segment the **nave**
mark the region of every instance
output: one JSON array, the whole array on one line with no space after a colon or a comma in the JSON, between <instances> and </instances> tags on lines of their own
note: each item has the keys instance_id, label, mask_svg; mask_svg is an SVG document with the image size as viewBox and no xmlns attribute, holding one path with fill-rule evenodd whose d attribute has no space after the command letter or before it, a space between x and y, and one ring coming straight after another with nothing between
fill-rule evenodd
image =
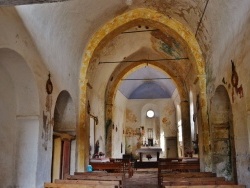
<instances>
[{"instance_id":1,"label":"nave","mask_svg":"<svg viewBox=\"0 0 250 188\"><path fill-rule=\"evenodd\" d=\"M158 188L157 177L157 173L158 169L156 168L147 168L143 169L138 169L134 171L134 175L130 178L125 178L125 188Z\"/></svg>"},{"instance_id":2,"label":"nave","mask_svg":"<svg viewBox=\"0 0 250 188\"><path fill-rule=\"evenodd\" d=\"M115 188L180 188L184 186L187 188L197 188L201 187L210 188L220 187L227 188L244 188L247 186L240 184L238 184L236 180L231 180L212 172L201 172L200 169L199 158L160 158L156 164L157 168L135 168L134 162L125 162L125 160L119 159L115 159L109 162L91 162L87 170L89 172L75 172L74 175L65 175L63 179L57 179L52 183L45 183L43 188ZM144 167L146 167L148 162L143 162Z\"/></svg>"}]
</instances>

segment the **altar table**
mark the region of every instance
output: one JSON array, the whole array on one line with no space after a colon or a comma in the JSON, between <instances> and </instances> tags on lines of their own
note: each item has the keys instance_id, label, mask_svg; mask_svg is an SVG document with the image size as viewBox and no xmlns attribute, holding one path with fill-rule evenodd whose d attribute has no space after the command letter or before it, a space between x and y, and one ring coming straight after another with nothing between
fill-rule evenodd
<instances>
[{"instance_id":1,"label":"altar table","mask_svg":"<svg viewBox=\"0 0 250 188\"><path fill-rule=\"evenodd\" d=\"M157 155L157 161L159 161L159 156L161 151L162 153L162 148L158 147L143 147L135 151L138 153L139 153L140 157L140 162L142 162L142 154L145 153L150 153L148 154L152 153L156 153Z\"/></svg>"}]
</instances>

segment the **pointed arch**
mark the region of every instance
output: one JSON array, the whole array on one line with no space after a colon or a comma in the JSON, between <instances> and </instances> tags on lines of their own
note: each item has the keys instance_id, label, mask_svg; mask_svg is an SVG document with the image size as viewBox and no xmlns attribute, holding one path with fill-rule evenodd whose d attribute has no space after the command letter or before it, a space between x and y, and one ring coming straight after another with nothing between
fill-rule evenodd
<instances>
[{"instance_id":1,"label":"pointed arch","mask_svg":"<svg viewBox=\"0 0 250 188\"><path fill-rule=\"evenodd\" d=\"M78 154L77 164L78 170L84 170L87 163L88 146L84 144L84 138L88 137L88 136L85 130L86 129L85 125L86 103L86 92L87 82L86 75L89 64L91 60L94 55L109 39L114 37L126 29L134 25L139 22L145 23L164 32L170 32L182 40L188 48L189 54L189 58L193 63L194 69L196 73L199 78L199 83L201 95L201 105L203 106L202 117L206 117L206 93L205 91L206 81L204 73L205 73L205 66L201 51L197 41L194 35L190 29L178 21L172 18L166 16L154 10L149 9L145 8L139 8L127 12L116 17L108 22L95 33L90 40L84 52L81 66L80 75L80 80L79 84L80 90L79 105L80 103L79 114L79 118L77 130ZM207 123L204 119L203 121L205 129L208 129ZM206 148L204 149L208 148L208 143Z\"/></svg>"}]
</instances>

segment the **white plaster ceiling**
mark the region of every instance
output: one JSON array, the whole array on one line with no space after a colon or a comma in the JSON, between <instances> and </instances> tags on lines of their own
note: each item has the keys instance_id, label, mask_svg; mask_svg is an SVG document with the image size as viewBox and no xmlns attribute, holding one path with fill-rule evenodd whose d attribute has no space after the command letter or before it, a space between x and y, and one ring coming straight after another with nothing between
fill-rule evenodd
<instances>
[{"instance_id":1,"label":"white plaster ceiling","mask_svg":"<svg viewBox=\"0 0 250 188\"><path fill-rule=\"evenodd\" d=\"M145 99L164 98L171 98L173 93L176 88L171 79L170 76L167 76L164 74L155 69L148 66L145 66L132 73L127 77L122 80L122 83L119 89L123 95L127 97L129 99Z\"/></svg>"},{"instance_id":2,"label":"white plaster ceiling","mask_svg":"<svg viewBox=\"0 0 250 188\"><path fill-rule=\"evenodd\" d=\"M109 67L113 64L119 64L124 63L143 60L153 60L157 61L159 59L161 60L165 58L186 58L187 54L181 44L172 37L170 35L164 34L154 28L144 25L138 24L138 25L127 30L123 32L108 43L102 50L99 57L99 64L104 67ZM174 91L176 87L171 78L167 73L164 74L158 70L152 67L146 65L144 67L132 72L124 78L122 80L119 90L126 98L131 99L143 99L166 98L171 98Z\"/></svg>"}]
</instances>

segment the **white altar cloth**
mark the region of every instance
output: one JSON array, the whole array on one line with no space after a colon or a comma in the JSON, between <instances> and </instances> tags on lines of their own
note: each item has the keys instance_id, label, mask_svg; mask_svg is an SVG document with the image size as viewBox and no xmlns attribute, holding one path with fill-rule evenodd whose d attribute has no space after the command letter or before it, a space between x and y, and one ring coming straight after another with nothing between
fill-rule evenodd
<instances>
[{"instance_id":1,"label":"white altar cloth","mask_svg":"<svg viewBox=\"0 0 250 188\"><path fill-rule=\"evenodd\" d=\"M141 152L145 153L149 153L152 152L150 153L157 152L162 152L162 148L158 147L141 147L141 148L136 150L136 152L140 153Z\"/></svg>"},{"instance_id":2,"label":"white altar cloth","mask_svg":"<svg viewBox=\"0 0 250 188\"><path fill-rule=\"evenodd\" d=\"M159 159L159 155L161 151L162 153L162 148L158 147L141 147L141 148L136 150L137 154L138 152L140 156L140 162L142 162L142 154L145 153L156 153L157 155L157 162Z\"/></svg>"}]
</instances>

